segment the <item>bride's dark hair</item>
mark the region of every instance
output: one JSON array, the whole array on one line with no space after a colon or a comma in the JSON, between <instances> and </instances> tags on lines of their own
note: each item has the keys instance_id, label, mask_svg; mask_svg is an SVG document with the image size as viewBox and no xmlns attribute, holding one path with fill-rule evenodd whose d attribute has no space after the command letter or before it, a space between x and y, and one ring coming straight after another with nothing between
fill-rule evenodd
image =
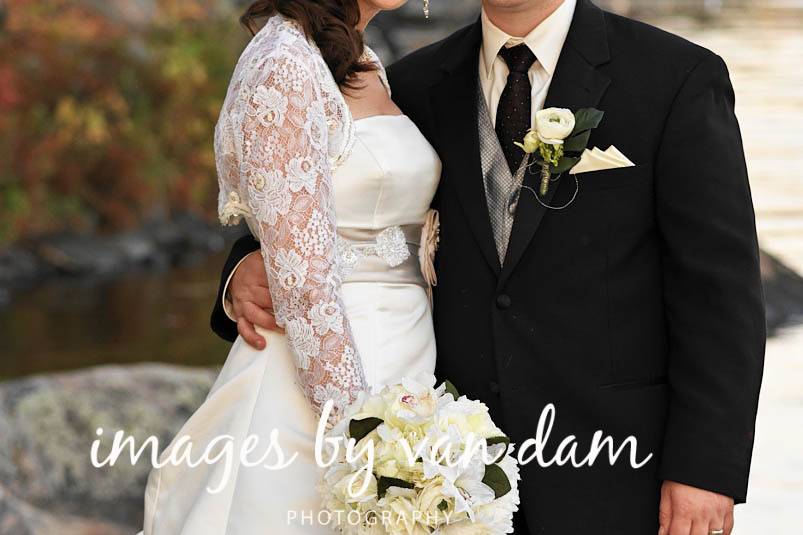
<instances>
[{"instance_id":1,"label":"bride's dark hair","mask_svg":"<svg viewBox=\"0 0 803 535\"><path fill-rule=\"evenodd\" d=\"M371 71L376 69L374 63L360 60L364 49L363 35L356 28L360 18L360 11L357 0L259 0L250 5L239 21L254 35L259 29L257 21L274 15L278 13L299 23L307 36L316 43L337 84L343 89L356 89L355 77L358 73Z\"/></svg>"}]
</instances>

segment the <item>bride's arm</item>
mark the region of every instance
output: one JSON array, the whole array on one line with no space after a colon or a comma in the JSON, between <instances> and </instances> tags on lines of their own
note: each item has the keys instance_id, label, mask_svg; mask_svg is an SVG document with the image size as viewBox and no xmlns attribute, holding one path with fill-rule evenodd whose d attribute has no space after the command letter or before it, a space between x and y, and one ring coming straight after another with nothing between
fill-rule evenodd
<instances>
[{"instance_id":1,"label":"bride's arm","mask_svg":"<svg viewBox=\"0 0 803 535\"><path fill-rule=\"evenodd\" d=\"M255 231L260 242L278 325L286 330L288 341L295 355L301 387L310 402L319 413L327 400L334 399L336 414L366 386L363 372L342 303L336 253L336 226L327 142L328 130L324 100L313 67L300 58L285 55L266 58L247 91L244 115L241 119L242 160L240 168L240 188L257 223Z\"/></svg>"}]
</instances>

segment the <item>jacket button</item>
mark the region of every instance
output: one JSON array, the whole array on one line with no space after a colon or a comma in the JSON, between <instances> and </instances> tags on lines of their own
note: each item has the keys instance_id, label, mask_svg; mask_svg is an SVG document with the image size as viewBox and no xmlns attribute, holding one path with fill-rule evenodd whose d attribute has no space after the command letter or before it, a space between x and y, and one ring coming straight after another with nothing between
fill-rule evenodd
<instances>
[{"instance_id":1,"label":"jacket button","mask_svg":"<svg viewBox=\"0 0 803 535\"><path fill-rule=\"evenodd\" d=\"M489 383L489 389L492 393L497 394L500 392L500 387L498 383L493 381Z\"/></svg>"},{"instance_id":2,"label":"jacket button","mask_svg":"<svg viewBox=\"0 0 803 535\"><path fill-rule=\"evenodd\" d=\"M504 310L509 308L512 303L511 297L505 294L500 294L496 299L497 308Z\"/></svg>"}]
</instances>

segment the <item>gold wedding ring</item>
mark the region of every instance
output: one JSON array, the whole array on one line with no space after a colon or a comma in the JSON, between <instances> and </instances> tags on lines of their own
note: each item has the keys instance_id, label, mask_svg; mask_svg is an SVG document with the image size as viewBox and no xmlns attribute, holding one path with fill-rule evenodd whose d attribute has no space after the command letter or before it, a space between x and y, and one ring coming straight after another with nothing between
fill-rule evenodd
<instances>
[{"instance_id":1,"label":"gold wedding ring","mask_svg":"<svg viewBox=\"0 0 803 535\"><path fill-rule=\"evenodd\" d=\"M724 529L720 529L716 530L713 530L709 531L709 535L724 535Z\"/></svg>"}]
</instances>

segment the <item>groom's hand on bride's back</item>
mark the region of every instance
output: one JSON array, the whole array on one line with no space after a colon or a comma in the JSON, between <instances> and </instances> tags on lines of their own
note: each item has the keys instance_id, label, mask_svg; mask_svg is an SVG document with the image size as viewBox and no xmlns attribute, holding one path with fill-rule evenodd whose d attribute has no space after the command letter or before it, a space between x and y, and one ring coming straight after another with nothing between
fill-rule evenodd
<instances>
[{"instance_id":1,"label":"groom's hand on bride's back","mask_svg":"<svg viewBox=\"0 0 803 535\"><path fill-rule=\"evenodd\" d=\"M255 252L246 257L238 266L234 272L228 287L227 298L232 319L236 321L238 333L248 344L257 349L265 349L266 342L264 338L256 332L256 326L267 330L283 332L276 324L272 311L273 307L264 264L262 257L259 253Z\"/></svg>"},{"instance_id":2,"label":"groom's hand on bride's back","mask_svg":"<svg viewBox=\"0 0 803 535\"><path fill-rule=\"evenodd\" d=\"M730 535L734 525L733 509L735 500L726 496L694 487L671 481L664 481L662 487L659 514L659 535L707 535L721 531L725 535Z\"/></svg>"}]
</instances>

